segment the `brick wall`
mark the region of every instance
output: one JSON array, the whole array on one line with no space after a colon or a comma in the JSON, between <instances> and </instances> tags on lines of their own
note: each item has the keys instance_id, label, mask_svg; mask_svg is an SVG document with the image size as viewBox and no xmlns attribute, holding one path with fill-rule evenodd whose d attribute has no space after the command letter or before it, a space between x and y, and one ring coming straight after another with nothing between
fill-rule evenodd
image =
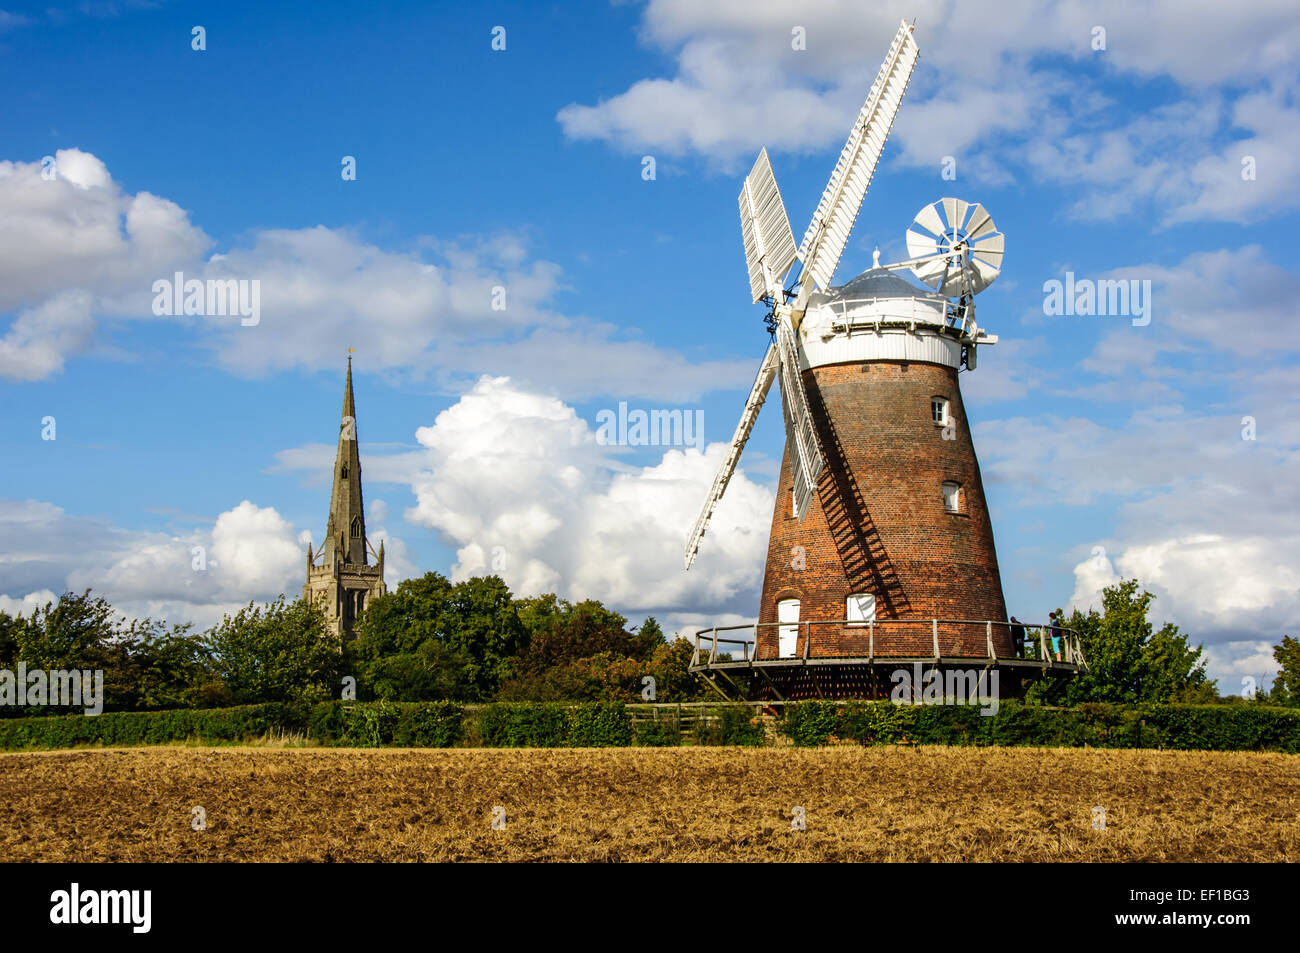
<instances>
[{"instance_id":1,"label":"brick wall","mask_svg":"<svg viewBox=\"0 0 1300 953\"><path fill-rule=\"evenodd\" d=\"M787 446L771 530L759 622L776 623L778 601L794 597L801 601L800 620L844 620L846 597L851 593L875 594L878 620L1007 620L989 515L955 369L931 363L874 361L818 367L803 373L812 413L827 461L811 511L801 521L792 516L792 476ZM876 627L876 655L930 655L933 649L929 624ZM860 627L814 626L810 655L867 653L867 631ZM945 655L985 655L985 628L981 625L941 629L941 649ZM943 439L943 428L932 422L931 397L947 398L954 439ZM946 480L961 484L959 512L946 513L941 488ZM760 631L760 658L777 656L777 632L774 628ZM1000 656L1012 653L1009 630L993 627L994 644Z\"/></svg>"}]
</instances>

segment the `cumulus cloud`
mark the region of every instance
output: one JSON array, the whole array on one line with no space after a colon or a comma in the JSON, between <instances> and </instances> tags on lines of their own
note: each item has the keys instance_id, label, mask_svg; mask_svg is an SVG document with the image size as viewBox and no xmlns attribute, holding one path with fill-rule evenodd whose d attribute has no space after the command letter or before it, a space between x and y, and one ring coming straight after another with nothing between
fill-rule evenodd
<instances>
[{"instance_id":1,"label":"cumulus cloud","mask_svg":"<svg viewBox=\"0 0 1300 953\"><path fill-rule=\"evenodd\" d=\"M413 483L418 503L405 514L409 522L436 530L458 549L453 579L495 571L522 595L553 591L566 598L598 598L627 611L716 610L737 602L747 609L756 601L773 501L772 493L738 471L714 517L698 561L689 574L681 569L685 537L702 504L726 446L711 444L706 451L669 449L652 465L631 468L619 461L611 448L597 444L594 431L563 401L527 390L505 378L484 377L456 403L416 433L428 456L428 467Z\"/></svg>"},{"instance_id":2,"label":"cumulus cloud","mask_svg":"<svg viewBox=\"0 0 1300 953\"><path fill-rule=\"evenodd\" d=\"M900 19L914 17L922 56L894 130L903 164L935 168L944 156L959 156L964 174L995 183L1008 183L1014 166L1045 180L1086 186L1071 214L1080 219L1109 219L1128 213L1142 200L1160 201L1164 223L1195 220L1251 221L1294 206L1300 124L1292 52L1300 41L1300 25L1288 0L1255 3L1245 8L1171 0L1138 6L1121 0L1087 5L1006 2L990 5L942 2L865 4L844 0L794 4L777 0L702 5L691 0L651 0L644 10L642 35L645 43L676 58L675 75L640 79L623 92L592 104L570 103L556 117L570 139L603 141L621 150L698 155L731 172L740 168L759 148L798 153L830 149L841 143ZM1173 79L1179 99L1134 120L1106 95L1097 73L1112 77ZM1269 178L1242 185L1240 159L1254 154ZM1219 91L1263 84L1269 92L1246 92L1230 104ZM792 49L792 29L805 31L807 50ZM1096 29L1105 30L1105 50L1092 48Z\"/></svg>"},{"instance_id":3,"label":"cumulus cloud","mask_svg":"<svg viewBox=\"0 0 1300 953\"><path fill-rule=\"evenodd\" d=\"M57 151L50 178L40 162L0 162L0 309L17 313L0 340L0 377L39 381L62 371L67 357L84 352L99 333L99 319L166 320L188 328L221 367L240 375L263 375L294 368L332 369L344 348L364 338L369 370L394 369L419 378L432 375L449 392L464 390L484 371L492 370L581 399L607 394L662 399L692 399L708 391L744 386L752 372L749 362L737 360L688 361L678 351L641 340L597 320L567 316L554 309L551 301L566 286L558 264L530 257L524 233L504 233L448 241L422 236L400 251L381 249L347 228L255 229L244 244L211 254L212 242L177 204L145 192L127 194L96 155L73 149ZM260 321L245 327L238 316L154 316L154 284L181 272L185 279L258 281Z\"/></svg>"},{"instance_id":4,"label":"cumulus cloud","mask_svg":"<svg viewBox=\"0 0 1300 953\"><path fill-rule=\"evenodd\" d=\"M80 351L94 335L95 323L92 313L92 296L86 291L72 290L59 293L37 306L20 312L0 341L0 375L19 380L40 380L62 371L65 355Z\"/></svg>"},{"instance_id":5,"label":"cumulus cloud","mask_svg":"<svg viewBox=\"0 0 1300 953\"><path fill-rule=\"evenodd\" d=\"M29 616L38 608L57 600L57 596L52 590L44 589L27 594L19 598L10 597L6 595L0 595L0 612L6 613L12 616Z\"/></svg>"},{"instance_id":6,"label":"cumulus cloud","mask_svg":"<svg viewBox=\"0 0 1300 953\"><path fill-rule=\"evenodd\" d=\"M289 600L299 596L305 575L305 548L311 533L296 529L272 507L262 507L246 500L219 515L210 525L175 534L127 530L103 520L74 516L47 502L0 500L0 591L0 609L14 613L10 606L30 607L58 597L58 592L90 590L108 599L118 611L130 618L152 617L207 626L252 601L266 601L283 592ZM380 536L370 532L374 545L385 539L390 582L412 573L404 542L379 528Z\"/></svg>"},{"instance_id":7,"label":"cumulus cloud","mask_svg":"<svg viewBox=\"0 0 1300 953\"><path fill-rule=\"evenodd\" d=\"M988 485L1013 488L1020 506L1051 506L1055 523L1065 524L1072 518L1065 507L1099 504L1114 515L1114 525L1103 537L1075 546L1073 606L1101 608L1100 590L1122 578L1135 578L1158 596L1153 621L1172 620L1211 651L1213 676L1232 674L1240 658L1258 656L1260 645L1272 645L1294 629L1300 605L1300 519L1290 501L1300 463L1300 430L1284 407L1255 440L1243 440L1239 417L1219 417L1168 406L1143 410L1111 426L1076 418L1020 418L983 425L975 432Z\"/></svg>"},{"instance_id":8,"label":"cumulus cloud","mask_svg":"<svg viewBox=\"0 0 1300 953\"><path fill-rule=\"evenodd\" d=\"M135 291L136 301L146 303L150 283L177 263L193 262L211 246L211 240L189 221L188 214L174 203L146 192L128 194L114 181L101 159L77 149L60 149L54 154L53 177L42 163L0 161L0 310L36 304L74 288L102 297L119 297Z\"/></svg>"},{"instance_id":9,"label":"cumulus cloud","mask_svg":"<svg viewBox=\"0 0 1300 953\"><path fill-rule=\"evenodd\" d=\"M567 403L502 377L484 377L429 425L415 432L420 450L366 455L367 473L387 471L389 481L411 487L417 501L404 515L408 523L434 531L456 548L453 580L496 572L519 594L555 592L568 599L597 598L627 613L655 613L670 630L749 620L757 602L774 494L738 470L715 514L692 571L682 570L684 543L727 447L719 442L700 450L668 448L648 466L630 465L619 447L598 444L594 429ZM305 544L311 537L270 508L244 500L205 525L180 533L131 532L101 520L75 517L46 502L0 502L0 540L24 540L0 551L5 605L38 599L40 590L94 589L127 615L189 619L206 626L248 601L296 595L303 581ZM390 507L382 497L372 497L367 514L371 544L384 543L389 586L422 571L411 559L405 542L389 532ZM281 453L281 470L315 469L317 454ZM401 462L386 468L389 455Z\"/></svg>"}]
</instances>

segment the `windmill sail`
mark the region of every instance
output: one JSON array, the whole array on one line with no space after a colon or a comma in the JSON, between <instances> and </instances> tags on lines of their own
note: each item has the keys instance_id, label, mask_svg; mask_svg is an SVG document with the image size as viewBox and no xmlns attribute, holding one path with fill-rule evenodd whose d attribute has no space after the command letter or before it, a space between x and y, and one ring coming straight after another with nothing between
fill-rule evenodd
<instances>
[{"instance_id":1,"label":"windmill sail","mask_svg":"<svg viewBox=\"0 0 1300 953\"><path fill-rule=\"evenodd\" d=\"M723 463L716 475L705 504L691 532L685 551L685 569L690 568L698 551L699 544L718 501L722 496L736 467L777 371L778 360L776 344L767 351Z\"/></svg>"},{"instance_id":2,"label":"windmill sail","mask_svg":"<svg viewBox=\"0 0 1300 953\"><path fill-rule=\"evenodd\" d=\"M725 459L689 537L685 553L685 568L691 567L708 523L735 469L773 379L779 374L794 481L795 510L800 520L810 509L825 463L812 420L800 367L800 347L795 332L815 285L829 287L916 62L918 51L910 26L903 21L850 134L801 245L797 249L766 149L761 151L740 192L738 202L751 291L754 302L770 296L777 319L777 340L768 350ZM805 263L800 292L793 306L784 299L784 279L797 257Z\"/></svg>"},{"instance_id":3,"label":"windmill sail","mask_svg":"<svg viewBox=\"0 0 1300 953\"><path fill-rule=\"evenodd\" d=\"M909 25L904 21L900 26L864 105L861 110L798 250L798 257L805 263L805 271L821 289L829 288L914 68L919 52ZM802 311L813 289L811 281L804 280L797 311Z\"/></svg>"},{"instance_id":4,"label":"windmill sail","mask_svg":"<svg viewBox=\"0 0 1300 953\"><path fill-rule=\"evenodd\" d=\"M765 147L760 153L742 188L739 198L741 226L753 301L758 302L765 294L776 298L781 290L784 277L795 260L797 252L787 213L778 188Z\"/></svg>"},{"instance_id":5,"label":"windmill sail","mask_svg":"<svg viewBox=\"0 0 1300 953\"><path fill-rule=\"evenodd\" d=\"M824 466L824 462L813 425L802 377L794 332L789 321L782 320L778 328L777 345L780 357L781 387L794 473L795 513L801 521L808 511Z\"/></svg>"}]
</instances>

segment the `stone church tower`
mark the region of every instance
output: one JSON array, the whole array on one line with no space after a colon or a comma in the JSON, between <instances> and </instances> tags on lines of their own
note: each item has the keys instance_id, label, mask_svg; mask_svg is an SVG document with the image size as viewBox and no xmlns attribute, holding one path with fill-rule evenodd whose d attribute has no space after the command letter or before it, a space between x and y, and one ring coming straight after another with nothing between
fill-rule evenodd
<instances>
[{"instance_id":1,"label":"stone church tower","mask_svg":"<svg viewBox=\"0 0 1300 953\"><path fill-rule=\"evenodd\" d=\"M342 642L355 638L354 628L372 598L387 592L383 579L384 551L382 540L377 553L370 547L366 535L350 356L333 478L329 517L324 541L320 549L314 552L309 542L307 550L307 577L302 596L316 603L324 612L328 628ZM375 556L375 564L369 564L368 555Z\"/></svg>"}]
</instances>

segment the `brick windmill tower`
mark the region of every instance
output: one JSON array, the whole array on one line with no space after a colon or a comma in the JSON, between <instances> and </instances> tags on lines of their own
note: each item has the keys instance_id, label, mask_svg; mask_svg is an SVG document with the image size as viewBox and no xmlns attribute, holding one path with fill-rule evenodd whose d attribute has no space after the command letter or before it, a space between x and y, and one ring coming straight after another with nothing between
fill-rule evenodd
<instances>
[{"instance_id":1,"label":"brick windmill tower","mask_svg":"<svg viewBox=\"0 0 1300 953\"><path fill-rule=\"evenodd\" d=\"M999 274L1005 241L982 206L947 197L921 210L907 235L909 260L882 266L877 252L871 269L838 287L831 282L919 54L910 25L902 22L798 249L765 150L761 152L739 195L740 215L753 301L767 303L774 335L726 457L686 546L686 568L690 569L713 509L721 498L774 379L779 383L787 435L770 535L758 624L743 659L778 697L869 695L882 663L895 669L901 661L1008 660L1015 654L981 478L958 382L961 369L974 370L978 345L997 342L975 324L975 296ZM908 269L926 288L899 276ZM803 267L791 280L796 258Z\"/></svg>"}]
</instances>

